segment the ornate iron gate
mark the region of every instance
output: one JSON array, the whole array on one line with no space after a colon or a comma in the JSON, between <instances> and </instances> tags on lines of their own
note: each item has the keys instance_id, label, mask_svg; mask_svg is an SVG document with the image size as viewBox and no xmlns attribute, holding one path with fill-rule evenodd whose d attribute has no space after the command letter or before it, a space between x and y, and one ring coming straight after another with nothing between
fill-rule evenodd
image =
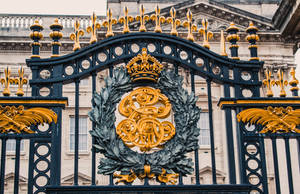
<instances>
[{"instance_id":1,"label":"ornate iron gate","mask_svg":"<svg viewBox=\"0 0 300 194\"><path fill-rule=\"evenodd\" d=\"M9 123L1 127L1 156L0 193L4 193L6 156L6 139L16 139L14 186L14 192L19 193L20 143L21 139L29 139L30 143L27 193L80 193L87 192L91 193L108 192L157 192L166 191L170 192L221 193L250 193L248 192L268 193L267 167L265 155L265 138L270 138L272 142L275 173L276 191L280 193L280 181L276 143L276 139L283 138L285 142L289 189L290 193L294 193L294 189L289 144L290 139L296 139L299 150L299 132L297 128L299 117L296 109L300 102L297 97L283 98L273 98L268 94L269 98L260 97L260 88L259 73L263 64L257 57L256 35L257 29L251 24L248 29L251 57L250 61L238 61L238 28L231 24L227 30L228 34L227 39L231 44L230 48L232 58L217 54L209 50L208 37L212 36L207 31L207 21L202 22L204 27L200 32L206 36L203 47L193 42L193 31L196 27L192 25L192 16L190 11L187 15L188 20L184 24L189 30L187 40L176 36L176 25L180 22L175 20L175 10L171 10L171 16L169 22L173 24L171 35L159 33L160 22L157 23L155 33L147 32L144 23L146 17L141 10L140 21L140 32L134 33L128 33L127 18L123 18L125 34L114 36L111 26L115 22L109 10L107 20L103 24L107 26L107 38L98 42L96 38L96 25L95 21L88 31L92 32L91 45L81 49L79 43L79 36L83 33L79 29L79 24L75 24L75 33L70 37L75 40L74 48L75 52L64 56L59 56L59 50L62 26L57 23L51 26L53 43L52 58L40 59L39 51L42 26L37 23L30 27L33 32L31 37L34 41L32 45L32 58L26 61L32 72L32 78L30 82L32 89L32 97L1 97L1 123L5 121ZM157 173L152 165L144 165L144 171L133 171L135 167L124 172L120 169L123 174L114 176L121 178L126 185L118 186L111 171L108 185L96 185L97 153L102 149L99 143L104 137L96 133L98 127L105 124L94 120L92 127L93 143L99 146L91 147L91 185L87 186L79 185L79 149L80 85L80 80L91 76L91 88L93 92L97 91L97 73L108 70L109 74L106 83L106 90L111 91L114 85L127 79L125 75L120 80L120 71L126 74L118 67L131 64L142 73L144 78L157 79L145 73L153 70L156 63L163 64L165 68L173 69L174 73L169 82L175 84L176 75L184 71L188 72L184 77L189 86L185 88L195 94L197 90L195 79L197 75L205 80L207 91L207 108L209 117L211 184L207 185L201 184L199 168L199 159L198 146L194 146L191 150L193 154L194 168L195 183L185 185L182 171L176 170L165 172L160 168ZM62 113L63 109L67 104L67 100L63 94L63 85L74 82L74 115L75 119L74 136L74 169L73 186L61 186L61 168L63 161L61 157L62 147L62 135L64 128ZM215 148L215 130L221 130L214 125L212 87L213 83L221 84L224 94L219 103L225 114L225 123L227 148L228 184L218 184ZM22 127L17 128L22 122L26 124L26 117L15 123L8 119L13 119L31 110L31 116L37 114L34 110L35 106L44 108L39 119ZM172 85L161 87L155 83L143 80L132 84L130 89L122 94L141 86L158 87L171 101L174 107L175 100L166 92ZM131 184L131 179L139 173L146 173L142 185ZM138 60L154 66L146 66L143 71L136 60L130 64L130 60L138 56ZM51 123L46 131L40 130L36 125L47 122ZM149 180L155 175L159 181L161 185L150 185ZM297 96L297 81L291 83L294 88L292 96ZM38 169L38 162L45 162L45 169ZM44 185L40 185L39 177L43 177L47 180ZM43 154L38 151L41 145L48 151ZM99 103L94 98L92 106L98 108ZM285 115L293 115L292 119L284 120ZM166 181L158 176L165 177L174 176ZM21 105L27 108L33 108L24 111L20 109ZM174 185L165 185L177 181L177 173L179 182ZM284 87L284 82L281 78L278 84ZM267 79L265 84L271 84L271 80ZM255 130L250 127L249 122L255 126ZM8 75L4 81L10 83ZM147 146L142 149L147 150L153 147ZM255 161L255 168L249 163ZM43 72L48 72L47 77L43 76ZM238 153L234 152L237 143ZM117 87L116 91L121 93L121 89ZM238 120L232 114L238 114ZM257 183L252 183L253 176ZM246 97L248 92L252 97ZM268 113L270 118L264 118ZM105 92L103 88L101 96ZM263 107L269 107L266 111ZM90 116L94 119L99 117Z\"/></svg>"}]
</instances>

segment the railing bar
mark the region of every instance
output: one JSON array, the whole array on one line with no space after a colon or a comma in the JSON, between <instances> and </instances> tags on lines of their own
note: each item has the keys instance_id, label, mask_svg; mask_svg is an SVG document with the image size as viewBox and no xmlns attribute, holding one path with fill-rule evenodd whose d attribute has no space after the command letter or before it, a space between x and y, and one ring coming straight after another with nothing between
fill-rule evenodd
<instances>
[{"instance_id":1,"label":"railing bar","mask_svg":"<svg viewBox=\"0 0 300 194\"><path fill-rule=\"evenodd\" d=\"M33 192L33 166L34 162L29 162L28 173L28 194L32 194ZM31 139L30 141L29 156L29 161L34 161L34 140Z\"/></svg>"},{"instance_id":2,"label":"railing bar","mask_svg":"<svg viewBox=\"0 0 300 194\"><path fill-rule=\"evenodd\" d=\"M291 161L290 148L289 139L287 138L284 139L285 143L286 158L287 168L288 178L289 188L290 194L294 194L293 183L293 177L291 165Z\"/></svg>"},{"instance_id":3,"label":"railing bar","mask_svg":"<svg viewBox=\"0 0 300 194\"><path fill-rule=\"evenodd\" d=\"M264 194L268 194L268 190L267 175L267 169L266 165L265 148L264 138L263 137L259 137L260 152L261 164L262 167L261 168L262 179L263 191Z\"/></svg>"},{"instance_id":4,"label":"railing bar","mask_svg":"<svg viewBox=\"0 0 300 194\"><path fill-rule=\"evenodd\" d=\"M298 149L298 159L299 171L300 174L300 139L298 136L297 141L298 147L297 145Z\"/></svg>"},{"instance_id":5,"label":"railing bar","mask_svg":"<svg viewBox=\"0 0 300 194\"><path fill-rule=\"evenodd\" d=\"M21 139L19 138L17 138L16 141L15 159L15 164L14 181L14 194L18 194L19 192L19 177L20 161L20 143Z\"/></svg>"},{"instance_id":6,"label":"railing bar","mask_svg":"<svg viewBox=\"0 0 300 194\"><path fill-rule=\"evenodd\" d=\"M75 131L74 136L75 134L75 139L74 144L75 142L74 151L74 185L78 185L78 162L79 156L78 158L79 152L79 132L79 86L80 80L75 80Z\"/></svg>"},{"instance_id":7,"label":"railing bar","mask_svg":"<svg viewBox=\"0 0 300 194\"><path fill-rule=\"evenodd\" d=\"M274 165L275 181L276 189L276 193L279 194L281 193L280 184L280 179L278 165L278 160L277 149L277 145L276 138L274 137L270 139L272 140L272 145L273 159Z\"/></svg>"},{"instance_id":8,"label":"railing bar","mask_svg":"<svg viewBox=\"0 0 300 194\"><path fill-rule=\"evenodd\" d=\"M195 162L195 172L196 184L199 185L200 183L199 167L199 155L198 150L197 148L194 152ZM195 76L193 71L190 71L191 79L191 90L195 95L195 82L194 78Z\"/></svg>"},{"instance_id":9,"label":"railing bar","mask_svg":"<svg viewBox=\"0 0 300 194\"><path fill-rule=\"evenodd\" d=\"M1 172L0 177L0 194L4 194L4 185L5 171L6 155L6 143L7 139L5 138L2 139L1 152L1 167L0 174Z\"/></svg>"},{"instance_id":10,"label":"railing bar","mask_svg":"<svg viewBox=\"0 0 300 194\"><path fill-rule=\"evenodd\" d=\"M211 80L207 80L207 84L208 100L208 104L209 118L210 136L211 152L211 156L212 174L212 180L213 184L217 184L216 173L216 168L215 153L214 136L213 116L212 100L211 89Z\"/></svg>"},{"instance_id":11,"label":"railing bar","mask_svg":"<svg viewBox=\"0 0 300 194\"><path fill-rule=\"evenodd\" d=\"M95 138L96 137L92 136L92 185L95 185L96 183L96 177L95 179L96 175L96 151L93 145L95 144ZM92 96L93 94L96 90L96 73L93 73L92 76ZM92 126L92 130L95 130L95 124L93 121ZM93 105L94 107L94 102Z\"/></svg>"},{"instance_id":12,"label":"railing bar","mask_svg":"<svg viewBox=\"0 0 300 194\"><path fill-rule=\"evenodd\" d=\"M111 174L109 178L109 185L114 185L113 178L113 174ZM109 76L112 77L113 77L113 68L114 70L113 66L110 66L109 69ZM110 49L110 54L112 51L112 49Z\"/></svg>"}]
</instances>

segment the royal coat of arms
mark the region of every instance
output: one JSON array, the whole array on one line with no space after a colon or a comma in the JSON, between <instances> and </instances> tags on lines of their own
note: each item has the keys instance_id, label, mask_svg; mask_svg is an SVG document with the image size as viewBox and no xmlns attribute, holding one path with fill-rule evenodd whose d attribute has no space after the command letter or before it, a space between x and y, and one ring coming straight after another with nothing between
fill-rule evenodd
<instances>
[{"instance_id":1,"label":"royal coat of arms","mask_svg":"<svg viewBox=\"0 0 300 194\"><path fill-rule=\"evenodd\" d=\"M116 183L124 182L125 184L132 183L135 179L156 178L157 182L175 184L179 175L185 176L193 172L193 164L192 159L187 157L187 153L198 149L198 142L199 128L197 128L197 124L200 114L200 110L196 105L197 98L193 93L189 94L182 86L182 82L183 78L172 71L163 70L163 65L155 58L147 53L147 49L143 48L141 53L128 62L125 69L124 67L114 69L113 77L107 77L105 87L101 90L100 94L95 93L93 99L93 108L89 115L90 119L95 123L95 128L89 132L95 138L95 142L94 146L97 152L102 153L105 157L101 159L98 168L98 173L106 175L113 175L117 179ZM116 123L116 111L118 111L122 118L121 122Z\"/></svg>"}]
</instances>

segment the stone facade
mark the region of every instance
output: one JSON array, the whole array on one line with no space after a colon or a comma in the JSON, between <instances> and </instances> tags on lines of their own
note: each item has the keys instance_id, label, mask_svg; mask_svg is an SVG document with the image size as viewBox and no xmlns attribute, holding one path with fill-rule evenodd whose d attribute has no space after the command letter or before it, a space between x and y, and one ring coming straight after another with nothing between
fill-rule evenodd
<instances>
[{"instance_id":1,"label":"stone facade","mask_svg":"<svg viewBox=\"0 0 300 194\"><path fill-rule=\"evenodd\" d=\"M209 28L214 34L214 38L210 42L212 51L220 54L220 30L226 29L230 22L234 22L240 29L239 54L241 60L249 60L250 56L245 31L251 21L260 29L259 33L260 39L258 43L258 57L265 62L264 68L270 68L275 72L280 68L285 71L285 76L288 80L288 73L291 67L295 67L294 58L294 51L295 43L286 37L282 30L274 23L280 15L277 9L279 5L279 0L225 0L221 1L213 0L191 0L187 1L173 0L108 0L108 8L112 9L114 17L118 18L123 15L123 7L128 6L130 15L138 15L141 3L146 7L146 14L152 14L156 4L160 5L162 15L168 18L170 7L175 7L177 11L177 19L186 20L186 13L189 8L192 12L195 24L200 28L202 18L209 19ZM76 19L80 20L82 29L90 25L89 16L42 16L0 15L0 71L0 77L4 77L4 67L8 66L12 71L12 76L17 76L17 71L20 66L26 67L25 60L30 57L31 53L29 34L29 27L37 18L45 28L43 32L45 37L42 41L41 58L48 58L51 54L51 40L48 35L50 32L49 25L53 23L54 18L59 18L60 22L64 27L61 51L61 55L71 53L73 44L68 38L72 30L72 25ZM91 110L91 101L92 96L91 85L91 77L80 82L80 116L83 122L82 126L87 130L82 133L82 138L86 138L86 143L80 152L79 169L79 185L87 185L91 184L91 150L92 142L88 131L93 127L86 114ZM228 183L227 151L226 144L224 114L217 106L218 101L222 95L222 87L214 83L212 87L213 94L213 112L215 131L215 144L217 175L217 182L221 184ZM73 172L74 156L71 146L71 121L74 114L74 84L68 84L63 87L64 96L68 97L69 104L63 112L62 150L62 185L71 185L73 181ZM199 150L201 184L211 184L210 146L202 144ZM26 193L27 170L29 142L25 139L23 152L21 152L20 193ZM196 76L196 95L200 97L198 104L204 112L208 111L207 103L206 80ZM6 181L5 186L7 193L11 192L14 167L14 151L7 155ZM274 173L271 166L268 170L268 181L270 188L270 193L274 193ZM98 92L104 83L104 77L108 76L108 71L103 71L97 74ZM181 68L179 73L185 77L184 86L190 91L189 72ZM104 185L110 181L108 177L97 175L97 184ZM87 32L80 42L82 47L89 45L89 34ZM184 183L195 183L195 176L184 177ZM137 21L130 23L130 29L137 32L139 25ZM105 39L105 28L102 27L98 34L98 39ZM183 38L187 36L186 29L179 27L179 36ZM122 25L118 24L113 27L116 34L121 34ZM195 33L196 43L201 45L203 39L200 35ZM270 142L266 142L266 148L267 154L272 152ZM154 29L154 23L148 22L146 28L150 31ZM162 24L163 31L169 32L170 24ZM26 96L30 96L31 91L29 86L25 86ZM25 68L25 73L30 79L31 73L29 69ZM226 43L227 53L229 53L229 43ZM106 17L98 17L102 22ZM97 164L101 155L97 155ZM300 180L297 174L294 180ZM14 94L17 88L12 88ZM237 144L234 151L238 151ZM261 80L264 78L261 72ZM297 162L297 160L293 160L293 164ZM261 90L263 96L265 91ZM300 192L299 185L297 188ZM278 91L274 92L278 95Z\"/></svg>"}]
</instances>

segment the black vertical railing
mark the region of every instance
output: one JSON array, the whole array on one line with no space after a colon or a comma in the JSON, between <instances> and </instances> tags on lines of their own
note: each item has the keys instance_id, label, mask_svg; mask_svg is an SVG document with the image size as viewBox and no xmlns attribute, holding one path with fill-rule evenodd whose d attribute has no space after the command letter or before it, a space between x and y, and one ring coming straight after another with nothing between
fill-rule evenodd
<instances>
[{"instance_id":1,"label":"black vertical railing","mask_svg":"<svg viewBox=\"0 0 300 194\"><path fill-rule=\"evenodd\" d=\"M92 167L92 171L91 169L92 173L92 185L95 185L96 183L96 177L95 179L96 175L96 151L93 145L95 144L95 139L93 135L92 137L92 162L91 160L92 164L91 163ZM96 90L96 75L98 75L94 72L92 75L92 96ZM92 125L92 130L95 130L95 122L93 122ZM94 106L94 101L92 105Z\"/></svg>"},{"instance_id":2,"label":"black vertical railing","mask_svg":"<svg viewBox=\"0 0 300 194\"><path fill-rule=\"evenodd\" d=\"M75 120L74 141L74 185L78 185L78 176L79 158L79 86L80 80L76 79L78 80L75 80Z\"/></svg>"},{"instance_id":3,"label":"black vertical railing","mask_svg":"<svg viewBox=\"0 0 300 194\"><path fill-rule=\"evenodd\" d=\"M6 138L2 138L1 149L1 167L0 174L1 172L0 177L0 194L4 194L4 184L5 172L6 156L6 144L7 140Z\"/></svg>"},{"instance_id":4,"label":"black vertical railing","mask_svg":"<svg viewBox=\"0 0 300 194\"><path fill-rule=\"evenodd\" d=\"M114 185L113 176L113 175L112 173L109 177L109 183L110 185ZM113 77L113 66L110 66L109 69L109 76L112 77ZM110 49L110 54L112 51L112 49ZM145 182L146 184L146 181Z\"/></svg>"},{"instance_id":5,"label":"black vertical railing","mask_svg":"<svg viewBox=\"0 0 300 194\"><path fill-rule=\"evenodd\" d=\"M294 194L293 177L291 164L291 160L290 149L289 137L284 137L285 146L286 158L287 172L288 178L289 192L290 194Z\"/></svg>"},{"instance_id":6,"label":"black vertical railing","mask_svg":"<svg viewBox=\"0 0 300 194\"><path fill-rule=\"evenodd\" d=\"M216 173L216 166L215 151L214 134L213 116L212 99L211 84L211 80L208 79L206 80L207 84L207 90L208 102L209 120L210 135L211 153L211 157L212 175L212 180L213 184L217 184Z\"/></svg>"},{"instance_id":7,"label":"black vertical railing","mask_svg":"<svg viewBox=\"0 0 300 194\"><path fill-rule=\"evenodd\" d=\"M197 148L194 152L195 162L195 176L196 184L200 184L200 180L199 167L199 151ZM195 95L195 76L193 71L190 71L191 81L191 90Z\"/></svg>"},{"instance_id":8,"label":"black vertical railing","mask_svg":"<svg viewBox=\"0 0 300 194\"><path fill-rule=\"evenodd\" d=\"M33 192L33 174L34 164L33 162L29 162L28 175L28 194L32 194ZM35 141L34 139L30 139L29 152L29 161L34 161L34 147Z\"/></svg>"},{"instance_id":9,"label":"black vertical railing","mask_svg":"<svg viewBox=\"0 0 300 194\"><path fill-rule=\"evenodd\" d=\"M15 157L15 161L14 178L14 194L18 194L19 192L19 179L20 163L20 144L21 140L20 138L16 138L16 142Z\"/></svg>"},{"instance_id":10,"label":"black vertical railing","mask_svg":"<svg viewBox=\"0 0 300 194\"><path fill-rule=\"evenodd\" d=\"M277 145L276 137L274 136L271 137L272 145L273 161L274 165L274 169L275 181L276 193L279 194L281 193L280 182L279 168L278 163Z\"/></svg>"}]
</instances>

